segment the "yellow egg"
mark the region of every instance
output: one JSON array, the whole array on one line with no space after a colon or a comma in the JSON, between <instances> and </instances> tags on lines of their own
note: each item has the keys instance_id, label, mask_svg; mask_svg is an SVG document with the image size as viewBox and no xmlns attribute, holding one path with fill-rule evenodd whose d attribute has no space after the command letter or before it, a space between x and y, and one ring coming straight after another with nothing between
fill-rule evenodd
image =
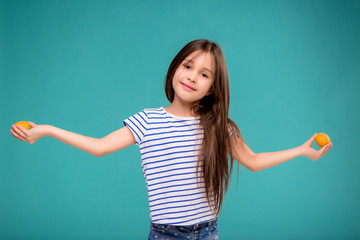
<instances>
[{"instance_id":1,"label":"yellow egg","mask_svg":"<svg viewBox=\"0 0 360 240\"><path fill-rule=\"evenodd\" d=\"M323 147L329 143L330 142L330 138L324 133L318 133L316 136L316 140L315 138L317 145L318 143L318 146L322 148Z\"/></svg>"},{"instance_id":2,"label":"yellow egg","mask_svg":"<svg viewBox=\"0 0 360 240\"><path fill-rule=\"evenodd\" d=\"M20 121L14 124L14 125L23 127L24 128L29 130L30 128L30 124L28 122L24 121Z\"/></svg>"}]
</instances>

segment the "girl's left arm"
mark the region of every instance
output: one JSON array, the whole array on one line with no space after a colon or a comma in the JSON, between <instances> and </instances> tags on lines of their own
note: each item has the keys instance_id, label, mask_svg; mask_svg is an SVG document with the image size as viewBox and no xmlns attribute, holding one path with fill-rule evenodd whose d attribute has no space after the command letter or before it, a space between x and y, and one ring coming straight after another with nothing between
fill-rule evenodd
<instances>
[{"instance_id":1,"label":"girl's left arm","mask_svg":"<svg viewBox=\"0 0 360 240\"><path fill-rule=\"evenodd\" d=\"M249 169L254 172L262 170L279 164L300 156L305 156L315 161L323 156L330 150L332 146L331 142L319 150L318 151L312 148L312 144L317 134L316 134L302 145L294 148L282 151L261 153L255 154L247 147L245 143L243 145L239 138L233 135L231 137L231 143L233 147L232 156L235 159L241 164Z\"/></svg>"}]
</instances>

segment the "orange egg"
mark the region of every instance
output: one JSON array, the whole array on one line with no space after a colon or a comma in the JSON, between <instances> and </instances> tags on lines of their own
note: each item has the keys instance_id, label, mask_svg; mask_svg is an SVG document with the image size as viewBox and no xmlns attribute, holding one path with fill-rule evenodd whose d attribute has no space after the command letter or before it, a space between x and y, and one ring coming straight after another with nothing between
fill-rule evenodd
<instances>
[{"instance_id":1,"label":"orange egg","mask_svg":"<svg viewBox=\"0 0 360 240\"><path fill-rule=\"evenodd\" d=\"M14 125L23 127L24 128L29 130L30 128L30 124L28 122L24 121L20 121L14 124Z\"/></svg>"},{"instance_id":2,"label":"orange egg","mask_svg":"<svg viewBox=\"0 0 360 240\"><path fill-rule=\"evenodd\" d=\"M315 138L317 145L318 143L318 146L322 148L323 147L329 143L330 142L330 138L324 133L318 133L316 136L316 140Z\"/></svg>"}]
</instances>

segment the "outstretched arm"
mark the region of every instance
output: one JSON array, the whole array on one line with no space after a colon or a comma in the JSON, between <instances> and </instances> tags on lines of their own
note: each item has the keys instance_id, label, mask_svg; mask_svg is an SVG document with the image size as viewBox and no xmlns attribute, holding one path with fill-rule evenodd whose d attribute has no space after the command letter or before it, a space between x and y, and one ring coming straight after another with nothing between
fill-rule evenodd
<instances>
[{"instance_id":1,"label":"outstretched arm","mask_svg":"<svg viewBox=\"0 0 360 240\"><path fill-rule=\"evenodd\" d=\"M77 148L95 156L100 157L122 149L127 147L135 143L135 139L128 127L124 127L109 134L101 139L85 136L49 125L36 125L35 123L29 122L32 128L33 129L28 130L18 126L12 125L13 129L10 130L13 136L18 139L32 144L38 140L43 137L48 136L52 137L62 142Z\"/></svg>"},{"instance_id":2,"label":"outstretched arm","mask_svg":"<svg viewBox=\"0 0 360 240\"><path fill-rule=\"evenodd\" d=\"M323 156L330 150L332 146L331 142L319 150L318 151L312 148L312 144L317 134L316 134L302 145L294 148L282 151L261 153L255 154L248 148L246 144L241 142L239 138L233 135L231 137L231 141L234 147L232 155L238 162L246 167L252 171L259 171L279 164L300 156L305 156L315 161Z\"/></svg>"}]
</instances>

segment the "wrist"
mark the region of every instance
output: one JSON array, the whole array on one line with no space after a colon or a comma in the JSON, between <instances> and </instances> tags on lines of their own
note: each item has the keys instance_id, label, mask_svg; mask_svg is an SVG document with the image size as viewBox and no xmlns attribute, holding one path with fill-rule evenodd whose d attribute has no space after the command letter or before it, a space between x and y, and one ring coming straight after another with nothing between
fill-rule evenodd
<instances>
[{"instance_id":1,"label":"wrist","mask_svg":"<svg viewBox=\"0 0 360 240\"><path fill-rule=\"evenodd\" d=\"M49 125L44 125L44 136L51 136L53 126Z\"/></svg>"},{"instance_id":2,"label":"wrist","mask_svg":"<svg viewBox=\"0 0 360 240\"><path fill-rule=\"evenodd\" d=\"M298 146L297 148L296 146L297 155L300 156L305 156L305 154L303 146Z\"/></svg>"}]
</instances>

